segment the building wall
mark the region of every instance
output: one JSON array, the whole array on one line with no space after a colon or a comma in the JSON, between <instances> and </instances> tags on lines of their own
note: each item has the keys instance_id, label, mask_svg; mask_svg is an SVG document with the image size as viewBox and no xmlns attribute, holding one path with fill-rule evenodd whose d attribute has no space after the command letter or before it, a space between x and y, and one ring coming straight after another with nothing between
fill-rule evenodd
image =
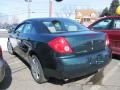
<instances>
[{"instance_id":1,"label":"building wall","mask_svg":"<svg viewBox=\"0 0 120 90\"><path fill-rule=\"evenodd\" d=\"M98 15L96 11L95 10L87 9L83 10L85 9L81 9L79 10L75 10L75 20L76 20L81 23L85 25L86 26L87 26L93 22L98 19Z\"/></svg>"}]
</instances>

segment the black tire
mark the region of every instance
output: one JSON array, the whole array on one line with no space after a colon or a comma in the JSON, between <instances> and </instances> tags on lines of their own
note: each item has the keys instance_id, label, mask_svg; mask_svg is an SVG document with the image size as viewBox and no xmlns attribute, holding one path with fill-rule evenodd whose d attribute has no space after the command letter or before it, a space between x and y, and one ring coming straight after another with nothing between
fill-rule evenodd
<instances>
[{"instance_id":1,"label":"black tire","mask_svg":"<svg viewBox=\"0 0 120 90\"><path fill-rule=\"evenodd\" d=\"M14 51L12 46L10 42L10 41L7 42L7 46L8 52L12 55L14 55Z\"/></svg>"},{"instance_id":2,"label":"black tire","mask_svg":"<svg viewBox=\"0 0 120 90\"><path fill-rule=\"evenodd\" d=\"M37 83L42 84L40 83L45 83L47 81L44 75L44 73L40 62L36 55L32 55L30 62L31 70L31 72L32 76Z\"/></svg>"}]
</instances>

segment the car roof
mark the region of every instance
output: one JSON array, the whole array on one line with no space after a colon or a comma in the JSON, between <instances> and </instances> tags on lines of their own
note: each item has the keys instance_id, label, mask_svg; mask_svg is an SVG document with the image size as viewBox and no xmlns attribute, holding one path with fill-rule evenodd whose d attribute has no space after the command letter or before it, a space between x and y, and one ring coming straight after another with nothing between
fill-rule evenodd
<instances>
[{"instance_id":1,"label":"car roof","mask_svg":"<svg viewBox=\"0 0 120 90\"><path fill-rule=\"evenodd\" d=\"M56 20L69 20L66 18L51 18L47 17L49 18L34 18L28 19L22 22L29 21L34 21L32 22L37 21L42 21L51 20L49 21Z\"/></svg>"},{"instance_id":2,"label":"car roof","mask_svg":"<svg viewBox=\"0 0 120 90\"><path fill-rule=\"evenodd\" d=\"M103 19L112 18L120 18L120 16L107 16L99 18L99 20Z\"/></svg>"},{"instance_id":3,"label":"car roof","mask_svg":"<svg viewBox=\"0 0 120 90\"><path fill-rule=\"evenodd\" d=\"M116 18L120 18L120 16L104 16L106 17L101 17L97 20L92 23L87 27L89 27L93 25L97 22L102 20L112 18L110 19Z\"/></svg>"}]
</instances>

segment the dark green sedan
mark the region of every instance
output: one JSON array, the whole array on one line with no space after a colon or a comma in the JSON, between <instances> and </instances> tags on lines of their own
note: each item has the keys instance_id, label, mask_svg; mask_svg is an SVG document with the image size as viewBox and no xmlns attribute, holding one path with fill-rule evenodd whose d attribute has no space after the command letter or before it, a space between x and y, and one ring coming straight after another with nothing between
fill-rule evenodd
<instances>
[{"instance_id":1,"label":"dark green sedan","mask_svg":"<svg viewBox=\"0 0 120 90\"><path fill-rule=\"evenodd\" d=\"M105 34L101 32L97 32L91 31L85 27L75 21L69 19L61 18L37 18L35 19L29 19L24 21L16 27L16 29L12 31L11 32L8 39L8 43L7 44L9 53L14 54L16 53L26 61L27 61L31 68L31 72L33 77L36 82L41 83L45 82L48 78L52 77L60 79L69 79L78 77L86 75L94 72L104 67L110 62L111 58L111 51L109 48L109 40L106 34Z\"/></svg>"}]
</instances>

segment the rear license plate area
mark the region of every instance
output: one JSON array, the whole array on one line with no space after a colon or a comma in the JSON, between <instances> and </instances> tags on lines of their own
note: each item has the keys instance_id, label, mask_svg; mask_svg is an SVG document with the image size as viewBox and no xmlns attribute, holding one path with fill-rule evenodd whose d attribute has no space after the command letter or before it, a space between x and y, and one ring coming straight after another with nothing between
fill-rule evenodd
<instances>
[{"instance_id":1,"label":"rear license plate area","mask_svg":"<svg viewBox=\"0 0 120 90\"><path fill-rule=\"evenodd\" d=\"M104 58L102 54L97 54L99 55L92 55L88 56L89 65L90 64L100 64L104 63Z\"/></svg>"}]
</instances>

